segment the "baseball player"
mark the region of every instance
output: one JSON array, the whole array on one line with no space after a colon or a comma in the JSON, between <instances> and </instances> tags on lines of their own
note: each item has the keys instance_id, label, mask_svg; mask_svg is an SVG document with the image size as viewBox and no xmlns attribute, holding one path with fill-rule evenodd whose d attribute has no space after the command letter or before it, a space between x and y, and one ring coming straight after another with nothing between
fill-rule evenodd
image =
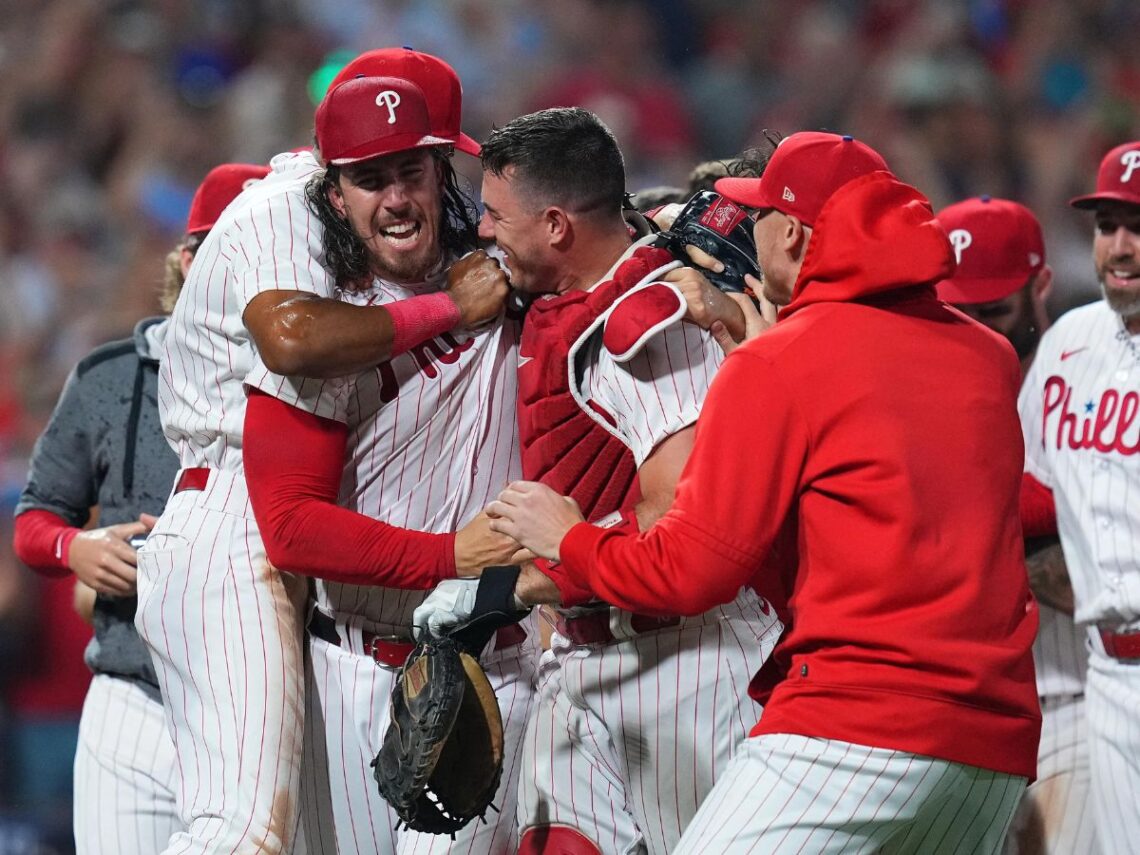
<instances>
[{"instance_id":1,"label":"baseball player","mask_svg":"<svg viewBox=\"0 0 1140 855\"><path fill-rule=\"evenodd\" d=\"M1055 536L1027 541L1030 586L1039 603L1040 624L1033 649L1039 698L1042 711L1042 730L1036 781L1029 787L1015 817L1007 843L1007 852L1032 853L1093 852L1096 846L1092 820L1087 809L1089 776L1085 721L1084 688L1087 659L1084 630L1072 622L1072 591L1064 570L1064 557ZM1031 364L1042 333L1049 325L1044 305L1052 284L1052 271L1047 263L1041 228L1033 212L1015 202L983 196L949 206L937 215L956 253L957 266L952 277L938 284L937 296L1007 338L1020 356L1023 376Z\"/></svg>"},{"instance_id":2,"label":"baseball player","mask_svg":"<svg viewBox=\"0 0 1140 855\"><path fill-rule=\"evenodd\" d=\"M503 292L485 287L498 268L486 258L449 273L449 289L382 306L356 306L337 298L333 274L324 265L323 226L307 205L305 187L320 167L310 151L275 156L268 176L232 203L201 246L169 325L157 390L165 436L178 452L180 468L170 500L139 555L137 628L153 655L179 762L178 796L186 830L173 835L168 852L292 851L299 817L298 792L303 723L302 614L306 585L269 565L249 501L241 455L247 389L260 389L325 418L336 414L331 404L347 407L344 378L450 330L478 324L499 314ZM387 529L382 523L368 520L374 551L358 553L351 567L364 577L388 571L391 557L378 547ZM429 120L433 137L461 146L452 101L436 100ZM454 72L437 60L408 50L404 62L439 69L438 83L447 93L460 91ZM463 241L462 224L447 223L441 236L445 247ZM375 241L417 242L416 224L408 234L374 233Z\"/></svg>"},{"instance_id":3,"label":"baseball player","mask_svg":"<svg viewBox=\"0 0 1140 855\"><path fill-rule=\"evenodd\" d=\"M487 824L471 823L452 838L397 831L397 816L377 790L370 767L388 728L388 703L397 671L413 648L412 619L429 586L457 570L453 532L476 515L518 471L517 429L514 417L518 322L498 320L477 331L443 334L329 390L329 419L254 389L247 409L244 454L251 498L270 559L276 566L306 568L305 542L329 554L323 559L353 570L359 557L353 525L363 530L366 515L412 531L387 541L389 572L365 586L343 573L316 580L310 632L303 790L307 847L313 853L446 852L512 853L517 845L514 816L520 746L533 691L533 673L539 652L537 639L521 625L500 630L482 657L498 699L504 723L504 771L496 804L500 811ZM340 298L358 305L384 304L441 290L450 253L441 243L437 224L450 216L462 216L443 193L446 142L431 134L422 92L413 82L393 77L355 76L330 90L317 112L316 139L326 170L310 187L310 204L328 224L325 245L346 247L355 239L373 279L341 289ZM485 532L507 547L475 563L503 563L519 548L513 540ZM502 271L492 287L505 297L506 279Z\"/></svg>"},{"instance_id":4,"label":"baseball player","mask_svg":"<svg viewBox=\"0 0 1140 855\"><path fill-rule=\"evenodd\" d=\"M631 240L620 213L625 178L621 154L609 130L590 112L574 108L545 110L515 119L492 133L484 145L481 236L496 242L510 271L512 287L528 293L547 292L530 306L520 348L518 413L524 473L574 495L590 515L636 532L667 508L692 443L694 421L723 355L709 332L681 320L686 305L663 280L686 275L667 252ZM742 586L731 601L692 617L652 616L595 603L560 609L524 746L519 815L521 853L669 852L746 735L760 708L734 686L747 682L773 647L782 627L772 607L749 588ZM440 616L451 605L437 595L416 614L416 624L440 625L456 618ZM746 216L737 206L724 205L725 216ZM522 596L532 603L557 598Z\"/></svg>"},{"instance_id":5,"label":"baseball player","mask_svg":"<svg viewBox=\"0 0 1140 855\"><path fill-rule=\"evenodd\" d=\"M169 320L154 316L139 322L131 339L105 344L84 358L73 371L31 459L28 479L16 509L15 546L18 556L35 570L50 575L72 574L96 592L92 618L95 632L84 657L94 676L84 703L75 763L74 834L78 853L155 853L181 827L175 799L177 771L172 741L164 726L158 682L147 651L135 631L135 539L144 537L165 502L178 465L162 434L155 399L159 350ZM228 203L248 184L266 175L267 167L226 163L210 171L193 197L184 240L171 252L162 299L163 309L171 311L196 249ZM99 505L101 527L83 532L93 505Z\"/></svg>"},{"instance_id":6,"label":"baseball player","mask_svg":"<svg viewBox=\"0 0 1140 855\"><path fill-rule=\"evenodd\" d=\"M1140 562L1140 506L1135 499L1140 484L1140 252L1140 140L1113 148L1101 161L1094 193L1072 199L1072 206L1094 212L1093 260L1105 299L1064 314L1043 337L1018 403L1026 433L1026 472L1053 493L1058 530L1072 584L1076 622L1087 626L1090 651L1085 695L1086 699L1092 810L1101 847L1104 852L1132 852L1140 824L1140 806L1134 796L1140 786L1140 772L1134 759L1140 754Z\"/></svg>"},{"instance_id":7,"label":"baseball player","mask_svg":"<svg viewBox=\"0 0 1140 855\"><path fill-rule=\"evenodd\" d=\"M686 830L675 852L997 852L1027 780L1034 776L1040 721L1030 652L1037 611L1028 590L1017 514L1021 436L1016 413L1017 363L1007 342L936 300L933 285L952 271L952 249L923 196L894 177L878 153L847 136L799 132L781 142L761 179L721 179L717 190L756 211L754 232L766 295L782 309L776 326L733 351L715 377L673 506L640 537L583 524L574 504L539 483L515 483L487 510L500 517L492 524L558 564L545 570L564 584L584 585L611 603L652 613L694 614L731 599L741 584L754 579L760 590L787 593L788 628L774 655L748 685L765 703L763 715Z\"/></svg>"}]
</instances>

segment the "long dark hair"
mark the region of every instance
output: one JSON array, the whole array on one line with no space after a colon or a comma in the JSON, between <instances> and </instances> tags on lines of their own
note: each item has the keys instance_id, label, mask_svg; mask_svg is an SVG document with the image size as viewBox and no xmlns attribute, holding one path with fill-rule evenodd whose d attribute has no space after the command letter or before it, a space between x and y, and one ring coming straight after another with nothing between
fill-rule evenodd
<instances>
[{"instance_id":1,"label":"long dark hair","mask_svg":"<svg viewBox=\"0 0 1140 855\"><path fill-rule=\"evenodd\" d=\"M329 191L337 186L340 175L340 167L331 165L313 176L306 188L306 196L309 207L319 219L324 229L323 240L326 267L332 271L339 286L348 289L367 287L373 277L365 244L356 234L347 221L332 204ZM458 257L477 247L478 209L470 194L460 187L458 177L450 160L450 152L441 148L432 148L431 152L443 178L442 200L443 220L440 234L443 256Z\"/></svg>"}]
</instances>

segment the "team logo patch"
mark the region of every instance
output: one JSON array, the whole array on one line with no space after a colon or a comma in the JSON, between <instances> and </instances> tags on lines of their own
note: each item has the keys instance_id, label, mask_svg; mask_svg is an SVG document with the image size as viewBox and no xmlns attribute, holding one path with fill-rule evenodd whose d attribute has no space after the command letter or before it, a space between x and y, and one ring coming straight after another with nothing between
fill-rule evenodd
<instances>
[{"instance_id":1,"label":"team logo patch","mask_svg":"<svg viewBox=\"0 0 1140 855\"><path fill-rule=\"evenodd\" d=\"M789 187L785 186L783 190L782 196L783 200L790 202L794 202L796 198L794 193Z\"/></svg>"},{"instance_id":2,"label":"team logo patch","mask_svg":"<svg viewBox=\"0 0 1140 855\"><path fill-rule=\"evenodd\" d=\"M1140 168L1140 150L1133 150L1123 152L1121 159L1121 163L1125 168L1120 179L1122 183L1128 183L1136 170Z\"/></svg>"},{"instance_id":3,"label":"team logo patch","mask_svg":"<svg viewBox=\"0 0 1140 855\"><path fill-rule=\"evenodd\" d=\"M396 108L400 105L401 101L399 93L393 90L383 90L377 95L375 103L380 107L386 107L389 115L388 120L388 124L395 124L396 120Z\"/></svg>"},{"instance_id":4,"label":"team logo patch","mask_svg":"<svg viewBox=\"0 0 1140 855\"><path fill-rule=\"evenodd\" d=\"M972 235L968 230L962 229L953 229L949 235L949 239L954 249L957 263L961 263L963 251L969 247L972 243Z\"/></svg>"},{"instance_id":5,"label":"team logo patch","mask_svg":"<svg viewBox=\"0 0 1140 855\"><path fill-rule=\"evenodd\" d=\"M700 223L723 236L727 236L737 224L747 217L745 211L733 203L722 198L704 211L699 220Z\"/></svg>"}]
</instances>

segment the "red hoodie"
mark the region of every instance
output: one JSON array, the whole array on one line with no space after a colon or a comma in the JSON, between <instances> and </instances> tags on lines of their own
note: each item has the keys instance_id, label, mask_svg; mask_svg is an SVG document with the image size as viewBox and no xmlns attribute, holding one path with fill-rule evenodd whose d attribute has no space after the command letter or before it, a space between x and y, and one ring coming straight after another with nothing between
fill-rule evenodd
<instances>
[{"instance_id":1,"label":"red hoodie","mask_svg":"<svg viewBox=\"0 0 1140 855\"><path fill-rule=\"evenodd\" d=\"M670 511L649 531L637 537L576 525L562 542L561 556L568 572L583 575L598 596L621 607L644 612L695 614L730 599L746 581L786 605L790 623L771 662L752 680L752 695L767 705L754 733L793 733L909 752L1034 778L1040 722L1031 651L1038 615L1028 589L1018 512L1023 450L1016 406L1020 367L1007 342L935 299L932 283L950 275L952 251L925 198L884 171L853 180L834 194L818 217L791 300L773 329L735 351L719 370L698 423L694 448ZM779 559L770 560L776 543L793 545Z\"/></svg>"}]
</instances>

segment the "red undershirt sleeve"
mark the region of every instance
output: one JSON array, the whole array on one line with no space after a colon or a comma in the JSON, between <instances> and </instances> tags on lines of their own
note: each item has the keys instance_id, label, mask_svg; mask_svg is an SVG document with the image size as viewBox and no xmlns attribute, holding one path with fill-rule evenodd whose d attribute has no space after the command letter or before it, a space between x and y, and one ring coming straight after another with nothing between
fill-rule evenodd
<instances>
[{"instance_id":1,"label":"red undershirt sleeve","mask_svg":"<svg viewBox=\"0 0 1140 855\"><path fill-rule=\"evenodd\" d=\"M251 388L246 411L243 447L243 459L251 503L270 562L281 569L338 582L409 589L430 589L444 579L454 577L454 533L430 534L392 526L337 505L347 437L346 425L308 413L260 391Z\"/></svg>"},{"instance_id":2,"label":"red undershirt sleeve","mask_svg":"<svg viewBox=\"0 0 1140 855\"><path fill-rule=\"evenodd\" d=\"M14 527L13 547L17 557L31 569L45 576L63 577L71 573L67 561L68 550L72 540L82 530L68 524L63 518L54 513L44 510L29 510L16 517Z\"/></svg>"},{"instance_id":3,"label":"red undershirt sleeve","mask_svg":"<svg viewBox=\"0 0 1140 855\"><path fill-rule=\"evenodd\" d=\"M1052 491L1028 473L1023 473L1019 503L1019 508L1024 538L1044 537L1057 534L1057 525L1054 499Z\"/></svg>"}]
</instances>

